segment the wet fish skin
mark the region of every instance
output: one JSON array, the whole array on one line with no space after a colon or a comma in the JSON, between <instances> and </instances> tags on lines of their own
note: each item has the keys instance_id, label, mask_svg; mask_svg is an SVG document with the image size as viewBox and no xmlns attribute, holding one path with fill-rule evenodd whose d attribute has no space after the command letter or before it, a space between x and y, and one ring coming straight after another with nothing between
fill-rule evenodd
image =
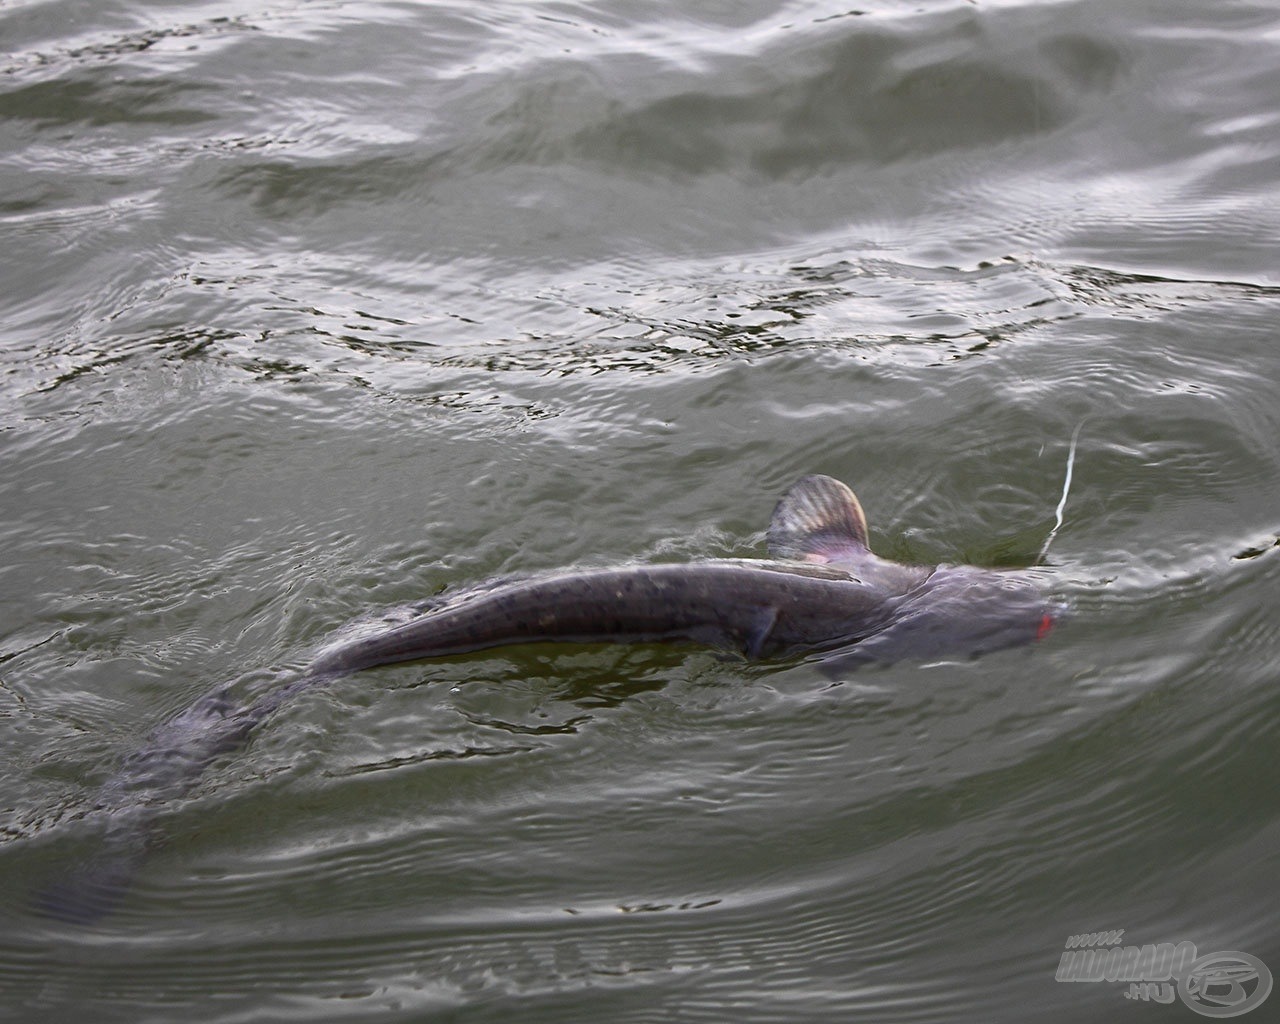
<instances>
[{"instance_id":1,"label":"wet fish skin","mask_svg":"<svg viewBox=\"0 0 1280 1024\"><path fill-rule=\"evenodd\" d=\"M441 600L414 620L325 650L305 671L246 704L236 702L231 685L220 687L159 727L101 788L91 813L106 819L105 836L97 853L37 897L36 907L47 916L83 925L111 911L126 893L155 839L160 809L189 791L215 759L240 747L259 724L297 693L338 677L383 664L453 656L503 645L544 642L632 642L687 641L737 650L754 659L814 652L833 676L868 662L976 654L1043 638L1062 613L1027 575L963 566L912 566L879 558L868 548L865 516L851 489L830 477L812 476L799 481L779 501L768 530L770 560L725 560L570 571L488 585Z\"/></svg>"},{"instance_id":2,"label":"wet fish skin","mask_svg":"<svg viewBox=\"0 0 1280 1024\"><path fill-rule=\"evenodd\" d=\"M447 600L415 620L328 650L311 667L312 671L345 673L394 662L454 656L500 645L541 642L642 642L684 640L734 649L754 658L869 644L880 661L910 656L913 641L934 652L976 641L979 650L1035 639L1051 612L1032 583L1015 575L970 567L913 566L882 559L869 550L865 515L853 491L832 477L803 477L778 501L767 533L771 560L711 560L686 564L569 571L487 587Z\"/></svg>"},{"instance_id":3,"label":"wet fish skin","mask_svg":"<svg viewBox=\"0 0 1280 1024\"><path fill-rule=\"evenodd\" d=\"M750 657L768 657L861 641L892 615L892 597L840 569L768 561L722 560L696 563L574 571L530 579L458 600L399 627L334 648L312 664L312 671L345 673L389 663L457 655L498 646L545 641L576 642L626 642L687 641L737 650Z\"/></svg>"}]
</instances>

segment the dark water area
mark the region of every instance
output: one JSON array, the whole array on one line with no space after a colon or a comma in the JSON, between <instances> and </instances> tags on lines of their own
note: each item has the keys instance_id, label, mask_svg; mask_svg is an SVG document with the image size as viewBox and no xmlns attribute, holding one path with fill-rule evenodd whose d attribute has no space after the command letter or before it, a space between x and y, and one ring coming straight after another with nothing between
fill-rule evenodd
<instances>
[{"instance_id":1,"label":"dark water area","mask_svg":"<svg viewBox=\"0 0 1280 1024\"><path fill-rule=\"evenodd\" d=\"M1193 942L1200 954L1240 950L1278 971L1280 584L1280 8L1241 2L618 3L135 3L20 0L0 6L0 540L0 1017L23 1021L1188 1021L1193 1009L1137 997L1125 981L1057 981L1070 936L1123 929L1122 945ZM862 498L878 553L909 562L1029 566L1055 524L1072 433L1082 422L1070 494L1043 575L1073 615L1042 643L973 660L907 661L830 680L803 659L750 664L687 647L527 646L365 672L290 700L183 795L157 801L151 848L118 908L90 923L41 916L31 896L95 855L105 826L91 810L101 786L156 727L220 685L247 701L356 622L454 586L562 566L759 556L774 500L798 476L821 471L848 482ZM1280 1020L1275 996L1241 1019Z\"/></svg>"}]
</instances>

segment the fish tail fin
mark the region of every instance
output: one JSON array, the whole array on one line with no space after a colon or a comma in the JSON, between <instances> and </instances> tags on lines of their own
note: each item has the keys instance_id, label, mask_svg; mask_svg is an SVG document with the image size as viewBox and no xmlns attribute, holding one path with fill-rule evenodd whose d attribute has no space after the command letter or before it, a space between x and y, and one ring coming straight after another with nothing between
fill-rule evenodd
<instances>
[{"instance_id":1,"label":"fish tail fin","mask_svg":"<svg viewBox=\"0 0 1280 1024\"><path fill-rule=\"evenodd\" d=\"M242 746L255 728L293 695L344 673L312 670L238 708L229 695L230 686L224 686L204 696L156 730L150 743L125 758L118 772L104 784L94 816L104 815L108 825L97 849L37 894L32 905L38 914L68 923L90 924L112 912L126 896L159 836L157 819L164 804L188 793L217 758Z\"/></svg>"},{"instance_id":2,"label":"fish tail fin","mask_svg":"<svg viewBox=\"0 0 1280 1024\"><path fill-rule=\"evenodd\" d=\"M43 917L74 925L90 925L112 913L130 891L153 844L154 830L152 820L136 822L128 829L117 829L88 857L72 866L70 870L45 885L36 895L32 903L34 911Z\"/></svg>"}]
</instances>

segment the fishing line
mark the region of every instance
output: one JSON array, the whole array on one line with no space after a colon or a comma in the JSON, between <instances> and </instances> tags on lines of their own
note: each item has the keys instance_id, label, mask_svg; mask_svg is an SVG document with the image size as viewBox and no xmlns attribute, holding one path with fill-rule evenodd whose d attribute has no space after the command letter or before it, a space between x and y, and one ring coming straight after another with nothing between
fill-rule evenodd
<instances>
[{"instance_id":1,"label":"fishing line","mask_svg":"<svg viewBox=\"0 0 1280 1024\"><path fill-rule=\"evenodd\" d=\"M1066 471L1061 498L1057 506L1055 516L1056 520L1034 564L1038 565L1042 563L1054 538L1064 522L1064 512L1072 480L1074 464L1079 436L1085 421L1082 419L1075 429L1071 438Z\"/></svg>"}]
</instances>

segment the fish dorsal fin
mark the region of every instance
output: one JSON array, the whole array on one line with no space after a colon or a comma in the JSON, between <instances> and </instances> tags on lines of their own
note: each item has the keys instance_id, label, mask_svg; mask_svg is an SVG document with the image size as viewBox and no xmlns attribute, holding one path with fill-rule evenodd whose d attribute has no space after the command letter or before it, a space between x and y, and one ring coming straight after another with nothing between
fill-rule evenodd
<instances>
[{"instance_id":1,"label":"fish dorsal fin","mask_svg":"<svg viewBox=\"0 0 1280 1024\"><path fill-rule=\"evenodd\" d=\"M853 491L842 482L823 475L810 475L800 479L783 496L774 510L767 535L770 554L775 557L820 563L829 563L864 555L869 551L865 515Z\"/></svg>"}]
</instances>

